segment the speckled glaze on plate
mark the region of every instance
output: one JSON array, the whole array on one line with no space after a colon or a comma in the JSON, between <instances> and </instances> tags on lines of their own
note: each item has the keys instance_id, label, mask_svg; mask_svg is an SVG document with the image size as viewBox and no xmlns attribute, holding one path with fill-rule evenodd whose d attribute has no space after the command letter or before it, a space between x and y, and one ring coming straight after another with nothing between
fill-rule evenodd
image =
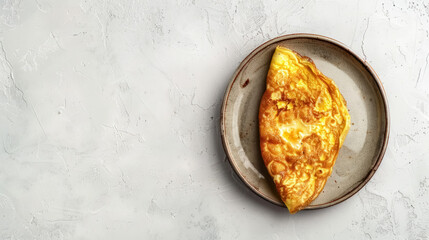
<instances>
[{"instance_id":1,"label":"speckled glaze on plate","mask_svg":"<svg viewBox=\"0 0 429 240\"><path fill-rule=\"evenodd\" d=\"M266 77L273 52L277 44L294 50L303 56L308 56L313 60L322 73L334 80L347 102L352 124L350 130L340 151L331 175L327 182L323 191L306 209L316 209L331 206L346 200L357 192L371 179L381 162L387 146L389 134L389 114L387 100L381 83L373 69L343 44L330 38L312 34L292 34L275 38L261 45L248 55L239 66L226 90L221 113L221 133L224 149L234 170L245 184L259 196L274 204L285 207L277 193L274 184L265 167L260 153L258 115L260 100L265 90L266 82Z\"/></svg>"}]
</instances>

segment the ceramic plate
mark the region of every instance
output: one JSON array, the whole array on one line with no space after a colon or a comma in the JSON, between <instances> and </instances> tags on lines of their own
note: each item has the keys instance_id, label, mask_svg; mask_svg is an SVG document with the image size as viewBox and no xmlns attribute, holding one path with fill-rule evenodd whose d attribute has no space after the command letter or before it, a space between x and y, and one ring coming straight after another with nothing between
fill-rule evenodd
<instances>
[{"instance_id":1,"label":"ceramic plate","mask_svg":"<svg viewBox=\"0 0 429 240\"><path fill-rule=\"evenodd\" d=\"M340 151L331 175L327 182L323 191L306 209L322 208L334 205L347 199L360 190L372 177L380 164L387 146L389 131L389 118L387 100L381 83L373 69L349 49L337 41L327 37L310 34L293 34L279 37L271 40L261 45L248 55L239 66L227 88L223 103L221 117L221 135L225 151L234 170L246 185L258 195L272 203L280 206L284 205L277 193L272 180L265 168L260 151L259 140L258 115L260 101L266 85L266 77L274 50L277 45L283 46L294 50L300 54L311 58L322 73L334 80L347 102L352 124L343 146Z\"/></svg>"}]
</instances>

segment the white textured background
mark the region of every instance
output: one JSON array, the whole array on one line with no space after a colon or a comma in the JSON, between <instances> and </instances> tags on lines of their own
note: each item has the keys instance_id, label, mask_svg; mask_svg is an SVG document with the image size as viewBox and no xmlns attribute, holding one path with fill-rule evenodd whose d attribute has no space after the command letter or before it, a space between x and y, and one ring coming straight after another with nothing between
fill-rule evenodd
<instances>
[{"instance_id":1,"label":"white textured background","mask_svg":"<svg viewBox=\"0 0 429 240\"><path fill-rule=\"evenodd\" d=\"M40 0L0 0L0 239L310 239L429 239L429 1L306 1L194 1ZM386 155L377 173L367 186L351 199L328 209L301 212L292 216L283 209L267 203L245 188L231 170L221 146L219 131L219 113L224 91L238 64L252 50L263 42L280 34L306 32L326 35L341 41L367 60L378 73L385 87L391 107L391 139Z\"/></svg>"}]
</instances>

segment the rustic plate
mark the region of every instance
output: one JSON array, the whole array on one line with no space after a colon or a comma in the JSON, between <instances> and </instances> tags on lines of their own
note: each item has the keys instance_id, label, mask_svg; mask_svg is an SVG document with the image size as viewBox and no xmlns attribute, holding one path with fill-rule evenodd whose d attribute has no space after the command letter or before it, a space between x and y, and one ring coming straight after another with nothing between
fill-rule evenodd
<instances>
[{"instance_id":1,"label":"rustic plate","mask_svg":"<svg viewBox=\"0 0 429 240\"><path fill-rule=\"evenodd\" d=\"M265 89L266 77L274 50L277 45L284 46L312 59L321 72L335 81L347 102L352 124L343 146L340 151L332 173L326 184L322 193L305 209L314 209L328 207L344 201L360 190L370 179L374 174L381 162L387 146L389 134L389 114L387 101L383 87L377 75L371 67L343 44L330 38L312 34L292 34L275 38L261 45L248 55L239 66L226 90L221 113L221 133L224 149L234 170L246 185L258 195L272 203L280 206L284 205L277 193L271 178L264 166L259 147L258 112L260 100Z\"/></svg>"}]
</instances>

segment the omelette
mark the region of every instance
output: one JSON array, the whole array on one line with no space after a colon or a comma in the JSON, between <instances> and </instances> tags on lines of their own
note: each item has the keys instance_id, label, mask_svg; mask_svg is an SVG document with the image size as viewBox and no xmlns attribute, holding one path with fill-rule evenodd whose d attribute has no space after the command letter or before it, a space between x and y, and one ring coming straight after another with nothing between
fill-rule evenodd
<instances>
[{"instance_id":1,"label":"omelette","mask_svg":"<svg viewBox=\"0 0 429 240\"><path fill-rule=\"evenodd\" d=\"M293 214L306 207L321 193L332 170L340 149L350 128L350 118L345 101L334 81L322 74L316 67L312 60L284 47L277 46L272 58L267 78L266 89L261 100L259 111L260 144L262 156L266 167L273 179L280 197L289 210Z\"/></svg>"}]
</instances>

